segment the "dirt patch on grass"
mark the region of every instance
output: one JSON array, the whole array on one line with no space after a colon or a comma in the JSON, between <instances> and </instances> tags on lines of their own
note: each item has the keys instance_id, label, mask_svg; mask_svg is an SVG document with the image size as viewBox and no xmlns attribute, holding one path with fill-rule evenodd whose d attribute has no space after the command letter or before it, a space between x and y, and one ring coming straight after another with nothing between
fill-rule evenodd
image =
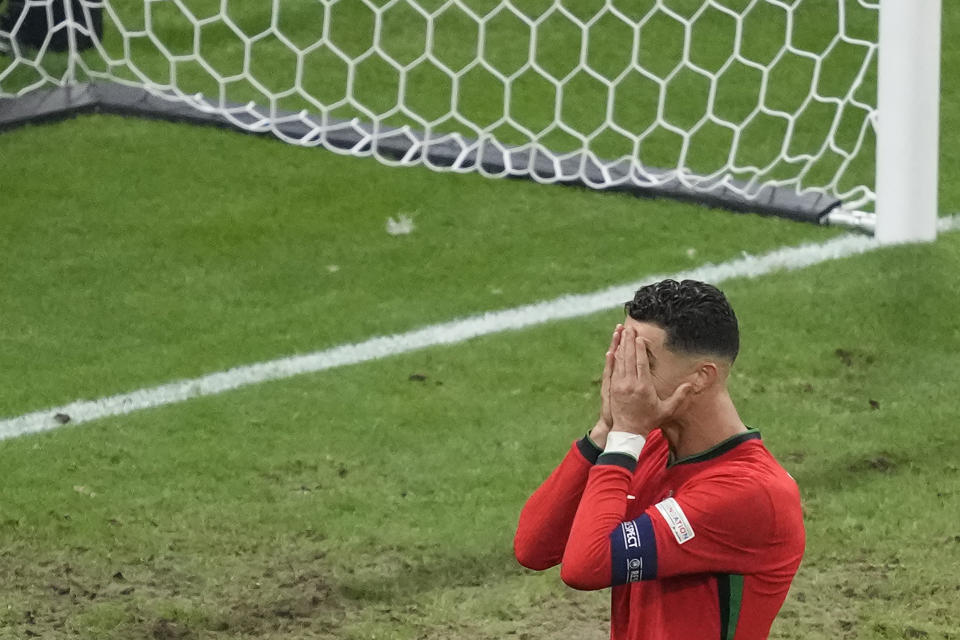
<instances>
[{"instance_id":1,"label":"dirt patch on grass","mask_svg":"<svg viewBox=\"0 0 960 640\"><path fill-rule=\"evenodd\" d=\"M155 622L151 630L150 637L156 640L185 640L192 635L190 630L174 621L162 618Z\"/></svg>"},{"instance_id":2,"label":"dirt patch on grass","mask_svg":"<svg viewBox=\"0 0 960 640\"><path fill-rule=\"evenodd\" d=\"M0 551L0 572L6 576L0 595L10 608L0 615L0 638L87 638L101 640L202 640L234 638L331 640L352 635L390 637L394 634L426 640L562 639L601 640L609 635L609 593L586 594L560 589L517 604L510 590L536 577L520 575L521 569L498 555L474 558L470 567L487 565L467 576L455 573L456 561L432 555L426 548L371 550L366 566L338 567L322 553L299 548L282 552L257 549L241 556L229 553L190 562L182 555L113 562L81 550L69 557L36 558L37 550Z\"/></svg>"},{"instance_id":3,"label":"dirt patch on grass","mask_svg":"<svg viewBox=\"0 0 960 640\"><path fill-rule=\"evenodd\" d=\"M63 557L35 558L26 550L0 552L0 571L6 576L0 595L9 607L0 613L0 638L96 638L100 640L202 640L236 638L284 640L403 635L424 640L500 640L602 640L609 635L609 593L582 593L554 587L531 589L529 580L552 580L551 576L518 575L519 570L496 557L475 559L470 565L488 564L487 569L469 579L425 549L371 551L366 570L335 568L325 555L299 548L282 552L258 549L242 556L229 553L188 566L182 557L162 557L114 565L80 552L66 561ZM924 577L922 594L918 594L916 577L896 556L881 560L865 556L857 560L812 558L803 566L770 638L774 640L807 640L924 637L942 640L960 640L946 632L957 625L952 603L960 593L960 587L946 575ZM379 587L373 589L375 562L380 562ZM940 544L956 546L952 536Z\"/></svg>"},{"instance_id":4,"label":"dirt patch on grass","mask_svg":"<svg viewBox=\"0 0 960 640\"><path fill-rule=\"evenodd\" d=\"M912 586L917 577L894 556L881 561L864 558L856 560L828 560L805 564L797 575L787 600L771 633L770 640L792 640L831 639L848 640L925 637L947 640L960 640L960 634L953 634L957 620L952 620L950 611L936 604L948 601L952 594L937 594L942 588L950 589L948 585L934 585L932 580L925 580L929 590L923 603L928 611L918 611L915 619L903 619L904 603L921 603ZM899 612L899 615L885 616L889 612Z\"/></svg>"},{"instance_id":5,"label":"dirt patch on grass","mask_svg":"<svg viewBox=\"0 0 960 640\"><path fill-rule=\"evenodd\" d=\"M603 640L609 638L610 629L609 616L610 595L608 591L578 592L563 588L531 605L513 608L508 611L500 611L498 615L479 617L462 618L442 624L435 624L427 628L422 636L422 640L447 640L463 638L473 640Z\"/></svg>"},{"instance_id":6,"label":"dirt patch on grass","mask_svg":"<svg viewBox=\"0 0 960 640\"><path fill-rule=\"evenodd\" d=\"M2 598L9 606L0 619L0 638L46 637L147 638L157 640L188 640L204 637L299 637L305 630L311 638L336 637L347 607L330 584L321 558L289 560L267 567L247 566L245 571L236 572L237 565L227 569L227 574L204 578L168 565L167 560L127 565L123 569L105 570L96 560L80 554L69 562L57 559L26 560L26 553L0 553L0 572L6 576Z\"/></svg>"},{"instance_id":7,"label":"dirt patch on grass","mask_svg":"<svg viewBox=\"0 0 960 640\"><path fill-rule=\"evenodd\" d=\"M887 452L882 452L856 461L848 465L848 470L855 473L876 472L889 474L897 471L899 464L894 455Z\"/></svg>"},{"instance_id":8,"label":"dirt patch on grass","mask_svg":"<svg viewBox=\"0 0 960 640\"><path fill-rule=\"evenodd\" d=\"M874 364L876 360L874 355L858 349L841 348L835 348L834 355L845 367L861 367Z\"/></svg>"}]
</instances>

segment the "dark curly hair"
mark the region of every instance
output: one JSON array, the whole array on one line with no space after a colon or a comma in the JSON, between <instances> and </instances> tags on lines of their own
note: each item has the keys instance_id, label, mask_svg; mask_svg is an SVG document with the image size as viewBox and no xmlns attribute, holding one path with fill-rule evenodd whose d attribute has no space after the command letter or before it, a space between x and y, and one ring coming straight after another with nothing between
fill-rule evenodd
<instances>
[{"instance_id":1,"label":"dark curly hair","mask_svg":"<svg viewBox=\"0 0 960 640\"><path fill-rule=\"evenodd\" d=\"M713 285L693 280L676 281L669 279L639 288L632 299L624 304L625 313L636 321L652 323L662 328L666 333L665 345L673 351L688 354L716 355L734 361L739 351L739 332L737 318L723 293Z\"/></svg>"}]
</instances>

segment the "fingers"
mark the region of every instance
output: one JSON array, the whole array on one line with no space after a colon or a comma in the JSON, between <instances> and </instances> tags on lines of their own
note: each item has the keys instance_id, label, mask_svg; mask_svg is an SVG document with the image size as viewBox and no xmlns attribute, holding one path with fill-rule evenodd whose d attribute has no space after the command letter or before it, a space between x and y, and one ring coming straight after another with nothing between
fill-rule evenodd
<instances>
[{"instance_id":1,"label":"fingers","mask_svg":"<svg viewBox=\"0 0 960 640\"><path fill-rule=\"evenodd\" d=\"M633 379L637 378L637 351L639 338L634 330L627 327L621 340L622 348L622 355L623 375Z\"/></svg>"},{"instance_id":2,"label":"fingers","mask_svg":"<svg viewBox=\"0 0 960 640\"><path fill-rule=\"evenodd\" d=\"M661 402L661 412L664 418L669 417L674 415L686 399L692 394L694 387L692 383L684 383L678 387L670 397Z\"/></svg>"},{"instance_id":3,"label":"fingers","mask_svg":"<svg viewBox=\"0 0 960 640\"><path fill-rule=\"evenodd\" d=\"M606 354L606 364L604 372L604 376L607 377L611 373L616 352L620 344L623 330L623 325L618 324L613 332L610 345Z\"/></svg>"},{"instance_id":4,"label":"fingers","mask_svg":"<svg viewBox=\"0 0 960 640\"><path fill-rule=\"evenodd\" d=\"M606 383L612 374L614 366L615 355L620 343L623 327L622 325L618 324L612 335L610 346L606 354L605 361L605 365L603 373L603 382Z\"/></svg>"},{"instance_id":5,"label":"fingers","mask_svg":"<svg viewBox=\"0 0 960 640\"><path fill-rule=\"evenodd\" d=\"M622 332L622 325L618 324L612 335L610 346L605 355L605 361L604 368L601 380L601 393L603 398L606 399L607 393L615 364L615 354L620 342L620 336Z\"/></svg>"},{"instance_id":6,"label":"fingers","mask_svg":"<svg viewBox=\"0 0 960 640\"><path fill-rule=\"evenodd\" d=\"M602 378L602 389L606 390L608 387L611 379L615 364L615 355L613 351L608 351L605 356L605 363Z\"/></svg>"},{"instance_id":7,"label":"fingers","mask_svg":"<svg viewBox=\"0 0 960 640\"><path fill-rule=\"evenodd\" d=\"M615 363L615 355L620 343L623 327L623 325L618 324L612 334L610 346L605 355L605 363L601 383L601 417L608 425L612 423L612 416L610 406L610 389Z\"/></svg>"},{"instance_id":8,"label":"fingers","mask_svg":"<svg viewBox=\"0 0 960 640\"><path fill-rule=\"evenodd\" d=\"M637 378L640 380L648 380L650 376L649 362L647 354L647 340L638 336L635 341L636 364L635 367Z\"/></svg>"},{"instance_id":9,"label":"fingers","mask_svg":"<svg viewBox=\"0 0 960 640\"><path fill-rule=\"evenodd\" d=\"M615 358L613 376L618 377L623 377L625 374L625 367L624 362L626 345L629 341L629 334L633 332L625 327L621 329L617 348L614 352Z\"/></svg>"}]
</instances>

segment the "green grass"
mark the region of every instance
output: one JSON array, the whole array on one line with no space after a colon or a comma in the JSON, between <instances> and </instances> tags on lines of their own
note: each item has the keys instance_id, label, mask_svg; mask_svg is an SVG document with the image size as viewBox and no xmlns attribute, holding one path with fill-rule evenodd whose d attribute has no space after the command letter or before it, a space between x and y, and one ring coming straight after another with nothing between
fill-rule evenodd
<instances>
[{"instance_id":1,"label":"green grass","mask_svg":"<svg viewBox=\"0 0 960 640\"><path fill-rule=\"evenodd\" d=\"M125 390L297 352L305 352L476 313L635 280L649 273L677 270L792 243L828 237L837 231L748 216L733 216L698 207L512 181L492 181L476 175L437 175L425 169L400 169L213 129L104 117L91 117L46 127L23 129L2 136L5 152L19 159L0 174L5 232L0 237L0 296L4 301L0 414L10 415L75 399ZM418 227L412 235L395 237L386 234L385 221L406 212Z\"/></svg>"},{"instance_id":2,"label":"green grass","mask_svg":"<svg viewBox=\"0 0 960 640\"><path fill-rule=\"evenodd\" d=\"M30 630L44 637L117 638L345 638L556 637L574 630L589 638L604 637L605 595L566 592L554 570L540 576L521 570L509 555L512 531L521 503L594 416L598 357L616 311L261 386L93 424L0 443L0 464L5 470L0 539L4 610L0 615L0 637L22 637ZM954 319L960 311L957 280L946 276L960 268L960 235L951 233L932 246L900 248L725 287L741 318L745 349L731 388L746 421L757 427L803 488L809 541L807 555L773 638L954 638L958 582L952 568L960 559L956 513L960 484L953 378L960 340ZM115 367L160 370L151 349L129 347L112 357ZM67 352L84 348L81 340L60 340L61 368L88 379ZM331 307L315 321L347 328L357 316ZM107 307L126 297L122 289L103 284L95 296ZM234 336L232 354L239 361L260 346ZM21 379L4 381L5 390L32 385L31 372L16 366ZM177 344L179 356L198 365L207 355ZM179 278L156 272L155 279L173 285ZM234 331L246 322L238 316L224 331ZM108 314L85 324L106 326ZM264 263L267 272L283 271L281 265ZM44 276L56 288L56 268ZM43 348L32 352L42 368Z\"/></svg>"},{"instance_id":3,"label":"green grass","mask_svg":"<svg viewBox=\"0 0 960 640\"><path fill-rule=\"evenodd\" d=\"M0 442L5 497L0 508L1 638L313 638L605 637L608 608L605 594L580 594L563 588L556 571L533 575L511 559L511 536L522 502L595 416L599 355L618 313L613 311L260 386L50 433ZM470 313L581 291L836 233L827 229L572 189L395 168L214 130L102 117L5 133L1 144L20 160L0 177L5 200L0 289L4 302L0 352L3 415L405 329ZM772 637L780 639L955 637L959 550L956 510L960 484L953 379L958 350L960 233L928 246L902 247L787 274L724 284L741 318L745 348L731 384L739 408L802 485L809 542L806 559ZM385 217L414 209L418 228L408 237L385 234Z\"/></svg>"},{"instance_id":4,"label":"green grass","mask_svg":"<svg viewBox=\"0 0 960 640\"><path fill-rule=\"evenodd\" d=\"M0 638L367 638L606 638L608 597L565 589L555 570L536 575L518 568L509 551L521 503L595 416L599 354L616 311L260 386L46 434L0 442L4 487L0 513ZM401 169L215 130L97 116L2 135L2 202L0 247L0 417L88 398L576 292L835 235L833 230L656 201L416 169ZM960 451L953 376L958 364L960 234L952 233L930 246L900 247L788 274L724 284L742 322L744 350L730 385L739 409L802 486L808 535L808 552L772 637L778 639L958 638ZM367 28L353 3L341 2L331 25L344 48L360 48ZM944 143L941 155L941 209L960 210L957 150ZM467 22L448 15L450 26L436 29L436 48L454 64L464 64ZM311 42L310 3L283 2L280 16L296 43ZM151 3L162 42L184 47L174 3ZM959 60L960 11L944 6L944 70ZM554 97L531 81L516 113L533 126ZM488 117L499 100L483 78L464 84L478 118ZM358 75L362 96L381 101L396 75L383 70ZM958 126L957 81L943 74L943 131ZM509 68L518 31L508 23L499 28L498 65ZM267 50L250 61L281 91L287 80ZM135 37L134 60L164 82L160 58ZM389 237L383 224L400 213L412 214L418 228L409 236ZM313 85L323 104L332 104L338 80L330 60L316 65L332 81ZM445 100L443 78L421 97L418 109L433 117ZM263 29L263 11L253 7L234 17L247 34ZM587 123L597 95L586 88L569 118ZM594 41L611 43L598 64L617 65L622 49L611 32ZM384 42L417 45L406 17ZM202 91L208 80L185 62L175 72ZM750 39L760 59L777 29ZM667 99L668 113L682 119L695 107ZM231 83L233 99L256 99L257 90ZM640 126L651 105L628 100ZM199 15L209 15L211 3L183 2ZM222 65L233 59L221 28ZM721 30L699 41L722 48ZM804 80L794 67L776 83ZM32 71L22 65L12 70L29 84ZM664 2L682 13L694 5ZM819 30L803 29L815 46Z\"/></svg>"},{"instance_id":5,"label":"green grass","mask_svg":"<svg viewBox=\"0 0 960 640\"><path fill-rule=\"evenodd\" d=\"M738 178L789 178L805 171L804 186L829 185L845 157L834 148L853 151L868 113L859 107L832 103L845 97L869 50L856 42L835 42L840 17L837 0L807 0L789 15L780 5L729 0L722 5L742 16L738 21L715 6L698 13L702 0L618 0L609 11L597 0L572 3L566 14L544 0L518 0L511 11L490 0L472 0L445 8L439 0L420 0L421 13L409 3L344 1L330 4L300 0L252 3L184 0L177 2L113 3L105 15L103 50L86 52L78 69L93 78L116 78L177 88L187 94L314 113L474 137L493 135L507 144L539 143L560 152L588 149L602 158L638 157L647 167L676 167L680 163L705 176L723 169ZM873 183L873 138L868 134L861 152L839 180L838 192ZM844 31L850 39L876 40L876 12L846 1ZM875 73L871 68L855 96L861 103L874 104ZM684 32L689 22L692 43L685 57ZM819 67L797 50L823 57ZM738 57L732 56L738 31L743 35ZM804 102L813 89L820 99ZM686 142L678 129L691 132Z\"/></svg>"}]
</instances>

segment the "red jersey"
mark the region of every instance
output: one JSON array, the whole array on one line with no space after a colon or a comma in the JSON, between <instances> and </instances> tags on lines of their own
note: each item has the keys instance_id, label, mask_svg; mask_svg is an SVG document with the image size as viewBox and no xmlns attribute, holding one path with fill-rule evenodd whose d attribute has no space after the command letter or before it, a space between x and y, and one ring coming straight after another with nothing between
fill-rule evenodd
<instances>
[{"instance_id":1,"label":"red jersey","mask_svg":"<svg viewBox=\"0 0 960 640\"><path fill-rule=\"evenodd\" d=\"M661 431L651 432L637 461L625 453L602 453L586 438L575 443L563 461L529 499L521 514L514 546L517 559L528 568L545 569L561 562L561 579L576 589L599 589L612 586L611 639L616 640L761 640L766 638L802 559L805 541L798 486L763 445L758 430L741 433L700 454L673 460Z\"/></svg>"}]
</instances>

